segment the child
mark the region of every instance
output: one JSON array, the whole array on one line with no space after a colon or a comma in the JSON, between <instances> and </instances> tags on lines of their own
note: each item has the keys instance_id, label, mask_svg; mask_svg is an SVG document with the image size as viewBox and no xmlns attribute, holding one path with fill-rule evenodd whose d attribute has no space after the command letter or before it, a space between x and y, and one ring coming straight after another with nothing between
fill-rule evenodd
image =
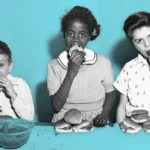
<instances>
[{"instance_id":1,"label":"child","mask_svg":"<svg viewBox=\"0 0 150 150\"><path fill-rule=\"evenodd\" d=\"M10 118L8 117L15 118L22 118L28 120L32 120L34 115L34 110L31 93L29 88L27 84L23 79L16 77L14 77L8 73L11 71L13 64L11 57L11 52L9 48L5 42L0 41L0 118Z\"/></svg>"},{"instance_id":2,"label":"child","mask_svg":"<svg viewBox=\"0 0 150 150\"><path fill-rule=\"evenodd\" d=\"M58 58L51 61L48 65L48 71L47 82L49 94L51 99L54 110L54 115L52 121L54 123L64 118L64 114L71 109L77 109L81 111L83 120L93 121L95 126L104 126L107 124L109 113L113 104L114 100L113 75L110 61L102 55L99 55L90 50L86 48L87 42L95 40L99 36L100 32L100 26L97 22L91 11L84 7L76 6L68 12L62 19L61 24L61 30L63 33L67 49L61 53Z\"/></svg>"},{"instance_id":3,"label":"child","mask_svg":"<svg viewBox=\"0 0 150 150\"><path fill-rule=\"evenodd\" d=\"M129 120L129 118L137 124L140 123L140 125L147 121L149 117L150 109L150 54L149 56L150 48L150 13L146 12L138 12L131 15L125 20L124 27L124 31L127 37L133 44L137 50L138 52L138 56L134 59L125 64L125 65L122 70L114 84L114 85L121 94L120 97L120 102L117 111L117 121L120 125L120 126L123 131L127 131L130 127L131 126L126 126L124 123L128 117ZM139 131L138 129L137 132Z\"/></svg>"}]
</instances>

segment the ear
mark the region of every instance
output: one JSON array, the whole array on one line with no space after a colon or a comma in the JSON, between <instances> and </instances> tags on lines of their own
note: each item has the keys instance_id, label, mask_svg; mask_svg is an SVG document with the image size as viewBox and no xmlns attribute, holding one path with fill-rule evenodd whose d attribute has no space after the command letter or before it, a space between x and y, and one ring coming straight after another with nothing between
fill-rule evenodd
<instances>
[{"instance_id":1,"label":"ear","mask_svg":"<svg viewBox=\"0 0 150 150\"><path fill-rule=\"evenodd\" d=\"M12 69L14 63L12 62L10 62L9 71L9 73Z\"/></svg>"}]
</instances>

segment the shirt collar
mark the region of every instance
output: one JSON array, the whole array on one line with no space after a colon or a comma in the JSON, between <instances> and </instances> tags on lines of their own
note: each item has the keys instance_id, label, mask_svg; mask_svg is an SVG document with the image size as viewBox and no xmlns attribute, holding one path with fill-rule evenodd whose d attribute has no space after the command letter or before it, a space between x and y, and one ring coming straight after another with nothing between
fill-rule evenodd
<instances>
[{"instance_id":1,"label":"shirt collar","mask_svg":"<svg viewBox=\"0 0 150 150\"><path fill-rule=\"evenodd\" d=\"M137 61L137 63L143 63L145 65L149 65L146 59L147 58L145 58L140 54L138 54Z\"/></svg>"},{"instance_id":2,"label":"shirt collar","mask_svg":"<svg viewBox=\"0 0 150 150\"><path fill-rule=\"evenodd\" d=\"M13 86L14 85L18 86L17 78L13 77L12 75L8 74L7 77L11 82Z\"/></svg>"}]
</instances>

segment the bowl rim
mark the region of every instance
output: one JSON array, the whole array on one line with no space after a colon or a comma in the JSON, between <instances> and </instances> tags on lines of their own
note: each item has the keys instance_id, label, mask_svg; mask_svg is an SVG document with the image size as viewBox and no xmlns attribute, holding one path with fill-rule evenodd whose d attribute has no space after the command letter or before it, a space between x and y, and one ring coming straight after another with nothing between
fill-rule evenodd
<instances>
[{"instance_id":1,"label":"bowl rim","mask_svg":"<svg viewBox=\"0 0 150 150\"><path fill-rule=\"evenodd\" d=\"M31 124L31 128L28 129L24 131L22 131L18 133L4 133L0 132L0 135L16 135L20 134L25 133L30 130L32 131L32 130L35 126L34 122L29 120L27 120L20 118L10 118L8 119L0 120L0 125L2 121L3 122L11 120L20 120L25 121Z\"/></svg>"}]
</instances>

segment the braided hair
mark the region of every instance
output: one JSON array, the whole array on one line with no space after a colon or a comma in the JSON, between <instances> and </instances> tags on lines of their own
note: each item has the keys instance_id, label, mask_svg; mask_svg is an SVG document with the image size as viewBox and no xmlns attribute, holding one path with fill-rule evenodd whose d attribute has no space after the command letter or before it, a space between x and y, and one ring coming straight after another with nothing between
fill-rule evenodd
<instances>
[{"instance_id":1,"label":"braided hair","mask_svg":"<svg viewBox=\"0 0 150 150\"><path fill-rule=\"evenodd\" d=\"M62 17L61 24L61 30L64 34L67 28L69 23L74 20L77 19L83 22L87 25L89 34L90 34L90 39L91 41L96 39L99 36L100 32L100 26L97 22L97 21L91 11L87 8L80 6L76 6L70 10L67 14Z\"/></svg>"}]
</instances>

